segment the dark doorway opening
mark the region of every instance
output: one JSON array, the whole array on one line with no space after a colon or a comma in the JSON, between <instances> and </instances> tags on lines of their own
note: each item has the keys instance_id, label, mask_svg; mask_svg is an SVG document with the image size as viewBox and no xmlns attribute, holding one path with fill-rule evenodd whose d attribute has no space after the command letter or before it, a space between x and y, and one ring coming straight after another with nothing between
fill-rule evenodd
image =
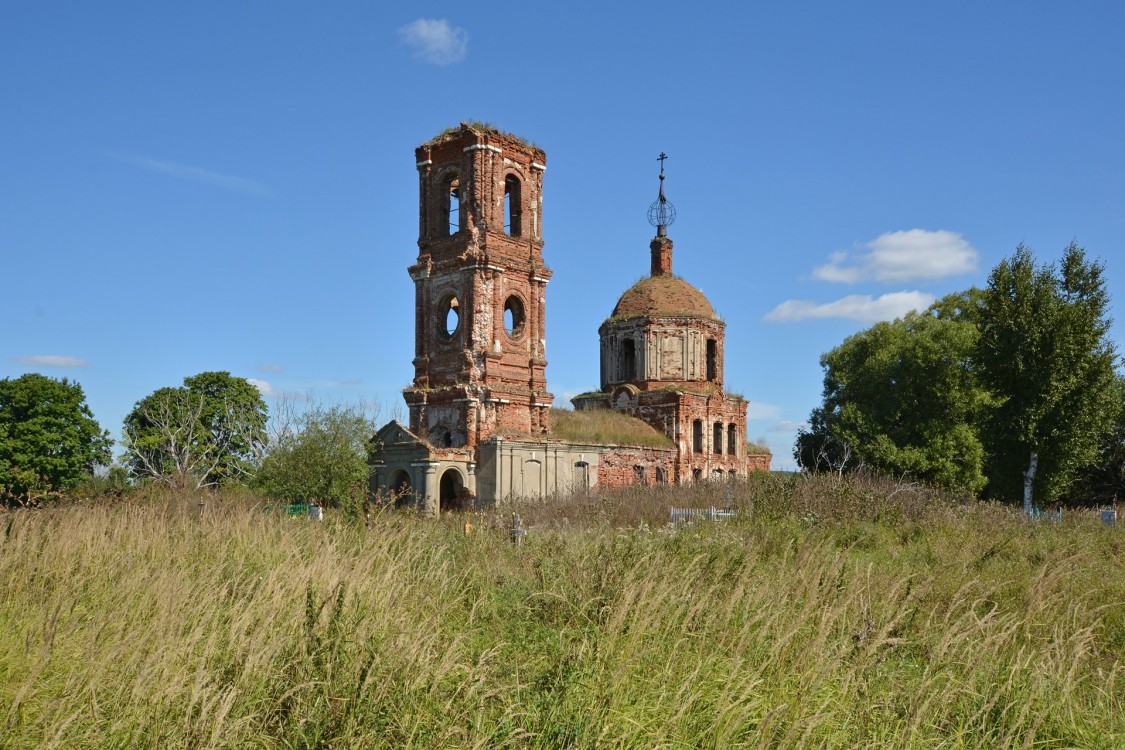
<instances>
[{"instance_id":1,"label":"dark doorway opening","mask_svg":"<svg viewBox=\"0 0 1125 750\"><path fill-rule=\"evenodd\" d=\"M447 469L441 476L439 490L439 507L441 512L462 510L465 498L464 486L459 472L455 469Z\"/></svg>"}]
</instances>

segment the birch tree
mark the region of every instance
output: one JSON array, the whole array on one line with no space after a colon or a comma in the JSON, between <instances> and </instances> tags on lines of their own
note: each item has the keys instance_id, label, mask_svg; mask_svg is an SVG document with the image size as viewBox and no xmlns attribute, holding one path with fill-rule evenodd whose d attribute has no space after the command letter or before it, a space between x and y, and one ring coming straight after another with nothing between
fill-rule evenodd
<instances>
[{"instance_id":1,"label":"birch tree","mask_svg":"<svg viewBox=\"0 0 1125 750\"><path fill-rule=\"evenodd\" d=\"M1071 242L1059 264L1036 264L1032 252L1022 245L991 272L981 315L976 361L982 381L999 401L987 421L986 440L990 494L1010 499L1022 496L1025 511L1061 498L1078 470L1095 460L1099 446L1114 421L1116 352L1108 334L1110 323L1103 264L1086 260L1085 251Z\"/></svg>"}]
</instances>

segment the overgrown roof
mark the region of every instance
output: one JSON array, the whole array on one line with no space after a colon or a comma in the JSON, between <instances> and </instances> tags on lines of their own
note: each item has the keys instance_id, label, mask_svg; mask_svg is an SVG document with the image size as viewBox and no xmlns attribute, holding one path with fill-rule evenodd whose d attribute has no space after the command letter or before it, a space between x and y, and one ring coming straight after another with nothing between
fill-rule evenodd
<instances>
[{"instance_id":1,"label":"overgrown roof","mask_svg":"<svg viewBox=\"0 0 1125 750\"><path fill-rule=\"evenodd\" d=\"M615 445L648 447L669 449L674 447L673 440L641 420L631 416L606 409L588 410L575 410L552 408L550 412L551 432L547 438L564 442L593 445ZM542 440L546 436L540 435L532 436L498 430L497 435L504 438Z\"/></svg>"},{"instance_id":2,"label":"overgrown roof","mask_svg":"<svg viewBox=\"0 0 1125 750\"><path fill-rule=\"evenodd\" d=\"M713 309L704 294L681 278L671 275L660 275L643 278L627 290L620 298L611 315L612 319L626 319L638 317L691 317L717 319Z\"/></svg>"},{"instance_id":3,"label":"overgrown roof","mask_svg":"<svg viewBox=\"0 0 1125 750\"><path fill-rule=\"evenodd\" d=\"M551 409L550 414L552 436L557 439L578 443L626 445L665 448L675 447L672 440L640 419L608 409L582 410Z\"/></svg>"},{"instance_id":4,"label":"overgrown roof","mask_svg":"<svg viewBox=\"0 0 1125 750\"><path fill-rule=\"evenodd\" d=\"M429 140L423 143L422 146L436 145L453 139L466 129L470 130L479 135L490 133L514 140L530 148L538 148L535 144L515 134L500 129L488 122L476 120L458 123L459 125L447 128Z\"/></svg>"}]
</instances>

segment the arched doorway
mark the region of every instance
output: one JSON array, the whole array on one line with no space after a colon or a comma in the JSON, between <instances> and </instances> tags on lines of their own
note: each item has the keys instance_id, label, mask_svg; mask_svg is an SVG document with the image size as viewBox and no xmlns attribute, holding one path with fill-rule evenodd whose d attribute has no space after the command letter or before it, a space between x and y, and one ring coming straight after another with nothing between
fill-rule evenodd
<instances>
[{"instance_id":1,"label":"arched doorway","mask_svg":"<svg viewBox=\"0 0 1125 750\"><path fill-rule=\"evenodd\" d=\"M392 473L388 487L394 502L394 508L400 508L405 507L413 503L414 499L409 473L401 468Z\"/></svg>"},{"instance_id":2,"label":"arched doorway","mask_svg":"<svg viewBox=\"0 0 1125 750\"><path fill-rule=\"evenodd\" d=\"M439 485L439 507L441 512L463 510L462 505L464 494L464 484L460 473L457 469L449 468L442 474Z\"/></svg>"}]
</instances>

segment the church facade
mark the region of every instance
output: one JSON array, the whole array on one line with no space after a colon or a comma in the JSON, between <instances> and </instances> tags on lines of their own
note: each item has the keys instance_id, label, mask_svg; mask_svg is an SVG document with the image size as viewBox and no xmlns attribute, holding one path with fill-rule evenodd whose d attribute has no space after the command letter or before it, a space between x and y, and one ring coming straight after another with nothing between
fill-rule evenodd
<instances>
[{"instance_id":1,"label":"church facade","mask_svg":"<svg viewBox=\"0 0 1125 750\"><path fill-rule=\"evenodd\" d=\"M671 273L672 243L661 224L650 247L652 275L627 290L601 328L601 389L576 398L572 423L585 412L612 411L656 434L633 445L605 443L596 434L560 439L552 433L553 397L547 390L545 348L546 287L552 272L543 264L542 191L546 153L516 136L464 123L415 149L419 180L419 253L408 271L415 286L415 376L403 395L410 413L407 426L393 420L376 434L369 457L372 495L380 502L415 503L428 512L470 508L511 497L562 494L637 483L682 482L743 476L751 469L768 468L768 457L746 455L746 402L723 391L723 325L702 293Z\"/></svg>"}]
</instances>

